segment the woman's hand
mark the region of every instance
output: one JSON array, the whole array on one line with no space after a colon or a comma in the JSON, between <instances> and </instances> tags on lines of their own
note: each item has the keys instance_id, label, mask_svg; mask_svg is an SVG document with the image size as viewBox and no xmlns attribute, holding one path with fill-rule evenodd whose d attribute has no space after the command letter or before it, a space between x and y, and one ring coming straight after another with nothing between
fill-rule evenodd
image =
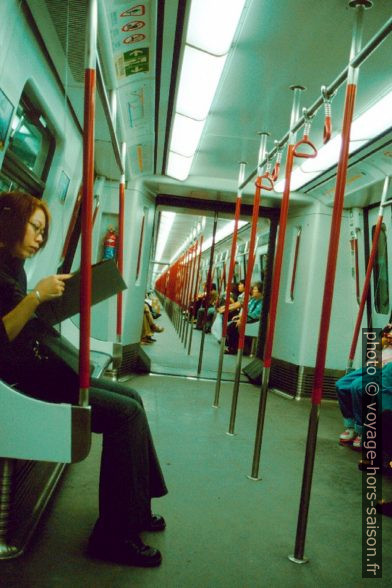
<instances>
[{"instance_id":1,"label":"woman's hand","mask_svg":"<svg viewBox=\"0 0 392 588\"><path fill-rule=\"evenodd\" d=\"M62 296L65 288L65 281L69 279L73 274L58 274L56 275L52 275L42 279L37 284L34 289L34 292L38 292L39 301L43 302L49 300L53 298Z\"/></svg>"}]
</instances>

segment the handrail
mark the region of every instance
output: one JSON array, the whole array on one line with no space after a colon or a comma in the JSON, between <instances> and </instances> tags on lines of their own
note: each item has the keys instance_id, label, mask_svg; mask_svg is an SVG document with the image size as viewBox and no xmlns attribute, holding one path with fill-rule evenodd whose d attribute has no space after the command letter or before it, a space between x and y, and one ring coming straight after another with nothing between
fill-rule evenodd
<instances>
[{"instance_id":1,"label":"handrail","mask_svg":"<svg viewBox=\"0 0 392 588\"><path fill-rule=\"evenodd\" d=\"M392 31L392 16L370 40L356 56L352 59L348 65L335 79L327 88L327 92L330 97L344 83L348 76L349 69L359 67L387 37ZM269 153L268 157L274 156L279 148L284 147L288 140L291 132L296 132L304 125L305 121L303 115L297 122L294 127L287 132L279 141L276 141L276 147ZM323 97L321 94L318 99L307 109L309 115L315 114L323 103ZM257 166L239 187L243 190L249 182L256 176L258 168ZM260 164L263 166L267 163L267 158Z\"/></svg>"},{"instance_id":2,"label":"handrail","mask_svg":"<svg viewBox=\"0 0 392 588\"><path fill-rule=\"evenodd\" d=\"M125 168L123 164L121 151L114 126L111 111L109 98L105 87L103 75L98 53L97 54L96 72L97 76L97 87L98 93L101 99L103 109L108 126L110 136L114 154L118 168L121 174L125 174Z\"/></svg>"}]
</instances>

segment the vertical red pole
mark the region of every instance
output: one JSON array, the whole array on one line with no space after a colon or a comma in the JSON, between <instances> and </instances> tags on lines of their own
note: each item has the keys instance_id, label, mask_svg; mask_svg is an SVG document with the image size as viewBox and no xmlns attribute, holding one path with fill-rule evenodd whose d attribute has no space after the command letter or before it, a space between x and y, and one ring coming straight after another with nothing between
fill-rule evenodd
<instances>
[{"instance_id":1,"label":"vertical red pole","mask_svg":"<svg viewBox=\"0 0 392 588\"><path fill-rule=\"evenodd\" d=\"M241 186L244 180L245 174L246 162L240 162L239 177L234 219L234 225L230 257L229 268L226 285L226 289L225 308L222 320L222 334L220 346L220 354L219 356L213 408L217 408L219 404L222 371L225 345L226 341L228 319L230 302L231 286L233 280L235 264L235 258L237 243L242 196Z\"/></svg>"},{"instance_id":2,"label":"vertical red pole","mask_svg":"<svg viewBox=\"0 0 392 588\"><path fill-rule=\"evenodd\" d=\"M84 109L83 160L82 218L81 241L81 274L80 297L80 338L79 361L79 405L88 405L88 394L90 383L90 341L91 319L90 313L91 301L91 268L92 246L91 238L92 228L93 189L94 181L94 135L95 111L96 61L97 17L97 0L89 0L88 9L88 17L86 41L86 59Z\"/></svg>"},{"instance_id":3,"label":"vertical red pole","mask_svg":"<svg viewBox=\"0 0 392 588\"><path fill-rule=\"evenodd\" d=\"M258 157L258 176L256 182L256 187L254 196L249 247L249 252L245 283L244 298L241 311L241 321L239 327L239 338L234 382L232 396L231 410L228 434L234 436L234 430L239 389L240 377L244 344L245 330L248 311L248 306L255 255L255 248L260 202L260 196L262 184L262 172L261 165L265 155L267 138L270 133L261 133L260 147Z\"/></svg>"},{"instance_id":4,"label":"vertical red pole","mask_svg":"<svg viewBox=\"0 0 392 588\"><path fill-rule=\"evenodd\" d=\"M117 265L120 274L123 275L123 257L124 241L124 224L125 202L124 198L125 196L125 168L126 144L122 143L122 160L123 172L121 175L119 186L119 224ZM122 292L117 294L117 327L116 325L117 342L121 342L122 332L122 304L123 300L122 296Z\"/></svg>"},{"instance_id":5,"label":"vertical red pole","mask_svg":"<svg viewBox=\"0 0 392 588\"><path fill-rule=\"evenodd\" d=\"M347 372L351 370L355 355L358 338L364 310L369 290L371 276L377 251L378 243L382 225L383 217L383 209L390 183L390 177L386 176L384 183L378 216L372 242L372 246L369 258L359 307L354 331L348 359Z\"/></svg>"},{"instance_id":6,"label":"vertical red pole","mask_svg":"<svg viewBox=\"0 0 392 588\"><path fill-rule=\"evenodd\" d=\"M267 395L272 354L272 350L275 326L282 265L289 204L291 175L293 164L293 155L296 138L295 133L290 130L286 161L285 174L285 183L280 212L278 240L275 258L272 283L269 316L264 354L261 391L260 392L259 407L257 421L252 468L250 479L254 480L258 480L259 465ZM300 92L305 89L301 86L291 86L294 93L290 124L290 129L293 129L298 119L299 112Z\"/></svg>"},{"instance_id":7,"label":"vertical red pole","mask_svg":"<svg viewBox=\"0 0 392 588\"><path fill-rule=\"evenodd\" d=\"M334 289L340 232L346 180L351 126L353 115L359 70L349 65L344 110L342 133L342 141L338 166L336 184L325 279L323 300L321 313L318 344L312 394L312 404L309 419L305 459L303 475L294 554L290 559L296 563L303 563L308 560L304 557L304 549L308 516L318 428L319 411L322 395L322 387L325 365ZM349 4L356 9L349 64L360 49L361 44L364 7L372 4L365 0L354 0Z\"/></svg>"}]
</instances>

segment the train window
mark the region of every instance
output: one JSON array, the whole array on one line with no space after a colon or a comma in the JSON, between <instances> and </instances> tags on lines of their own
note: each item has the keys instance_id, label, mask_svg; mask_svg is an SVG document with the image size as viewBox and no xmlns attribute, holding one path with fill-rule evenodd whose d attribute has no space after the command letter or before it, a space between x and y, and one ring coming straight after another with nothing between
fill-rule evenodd
<instances>
[{"instance_id":1,"label":"train window","mask_svg":"<svg viewBox=\"0 0 392 588\"><path fill-rule=\"evenodd\" d=\"M380 314L389 314L389 309L390 305L389 300L388 255L387 248L387 237L385 224L382 224L379 239L374 266L373 276L374 290L374 302L376 311ZM375 225L372 228L372 238L374 237Z\"/></svg>"},{"instance_id":2,"label":"train window","mask_svg":"<svg viewBox=\"0 0 392 588\"><path fill-rule=\"evenodd\" d=\"M3 170L8 177L15 181L25 189L36 195L41 195L45 187L44 183L47 177L54 151L55 143L54 136L49 129L44 114L24 92L14 115L7 152L4 159Z\"/></svg>"}]
</instances>

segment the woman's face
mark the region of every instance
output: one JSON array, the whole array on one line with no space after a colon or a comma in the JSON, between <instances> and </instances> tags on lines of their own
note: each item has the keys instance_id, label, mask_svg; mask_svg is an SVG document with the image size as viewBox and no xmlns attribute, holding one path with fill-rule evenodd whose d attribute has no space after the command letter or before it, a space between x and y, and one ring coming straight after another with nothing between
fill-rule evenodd
<instances>
[{"instance_id":1,"label":"woman's face","mask_svg":"<svg viewBox=\"0 0 392 588\"><path fill-rule=\"evenodd\" d=\"M252 297L256 298L260 298L261 296L261 294L257 286L253 286L252 291Z\"/></svg>"},{"instance_id":2,"label":"woman's face","mask_svg":"<svg viewBox=\"0 0 392 588\"><path fill-rule=\"evenodd\" d=\"M15 256L21 259L25 259L33 256L40 248L43 242L43 234L46 223L46 218L42 208L37 208L33 213L27 223L23 241L19 243L15 246L14 253Z\"/></svg>"},{"instance_id":3,"label":"woman's face","mask_svg":"<svg viewBox=\"0 0 392 588\"><path fill-rule=\"evenodd\" d=\"M245 287L243 283L241 281L238 285L238 290L241 294L244 291Z\"/></svg>"}]
</instances>

